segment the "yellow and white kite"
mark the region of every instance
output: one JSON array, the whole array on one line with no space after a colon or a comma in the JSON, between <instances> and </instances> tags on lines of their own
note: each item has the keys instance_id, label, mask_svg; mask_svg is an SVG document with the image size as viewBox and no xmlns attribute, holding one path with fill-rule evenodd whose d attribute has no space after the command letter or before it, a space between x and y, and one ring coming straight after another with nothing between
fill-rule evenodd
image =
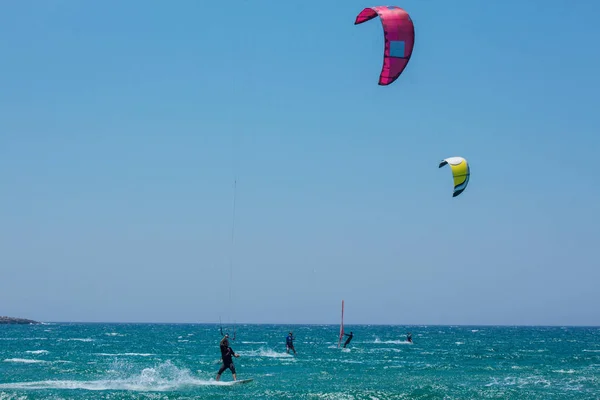
<instances>
[{"instance_id":1,"label":"yellow and white kite","mask_svg":"<svg viewBox=\"0 0 600 400\"><path fill-rule=\"evenodd\" d=\"M444 159L439 165L439 168L449 164L453 175L454 185L454 190L453 197L460 195L466 188L469 181L470 171L469 166L465 158L459 157L452 157Z\"/></svg>"}]
</instances>

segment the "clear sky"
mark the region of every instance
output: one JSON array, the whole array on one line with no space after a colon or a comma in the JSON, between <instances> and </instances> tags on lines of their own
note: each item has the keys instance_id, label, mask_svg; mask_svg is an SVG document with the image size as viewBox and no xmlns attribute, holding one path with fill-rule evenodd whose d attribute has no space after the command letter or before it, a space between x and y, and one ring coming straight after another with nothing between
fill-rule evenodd
<instances>
[{"instance_id":1,"label":"clear sky","mask_svg":"<svg viewBox=\"0 0 600 400\"><path fill-rule=\"evenodd\" d=\"M0 24L0 314L49 321L212 322L222 321L292 323L338 323L342 298L346 303L346 323L437 324L600 324L600 182L598 164L600 146L599 1L543 0L406 0L395 4L407 10L415 22L416 42L411 61L402 76L389 87L376 85L382 62L383 34L379 19L355 26L354 18L364 7L378 5L355 0L210 2L204 1L23 1L3 3ZM437 169L441 158L463 155L471 164L471 181L463 195L453 199L450 168ZM233 180L238 175L235 244L231 250ZM229 256L233 255L232 297L229 301Z\"/></svg>"}]
</instances>

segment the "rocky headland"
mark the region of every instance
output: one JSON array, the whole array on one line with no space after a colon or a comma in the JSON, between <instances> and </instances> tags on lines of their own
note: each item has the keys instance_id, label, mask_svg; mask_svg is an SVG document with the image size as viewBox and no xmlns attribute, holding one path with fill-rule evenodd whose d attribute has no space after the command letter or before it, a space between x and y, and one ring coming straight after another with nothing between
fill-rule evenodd
<instances>
[{"instance_id":1,"label":"rocky headland","mask_svg":"<svg viewBox=\"0 0 600 400\"><path fill-rule=\"evenodd\" d=\"M0 324L40 324L40 322L22 318L16 318L4 316L0 316Z\"/></svg>"}]
</instances>

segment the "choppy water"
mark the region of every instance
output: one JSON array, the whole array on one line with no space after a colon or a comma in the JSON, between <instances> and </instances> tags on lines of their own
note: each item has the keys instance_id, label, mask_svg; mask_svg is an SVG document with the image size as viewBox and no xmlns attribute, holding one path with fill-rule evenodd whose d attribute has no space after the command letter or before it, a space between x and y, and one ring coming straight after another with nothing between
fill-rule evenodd
<instances>
[{"instance_id":1,"label":"choppy water","mask_svg":"<svg viewBox=\"0 0 600 400\"><path fill-rule=\"evenodd\" d=\"M243 398L304 399L600 399L600 328L534 327L346 326L356 334L348 349L337 349L338 326L305 326L241 325L237 327L237 339L230 345L242 357L234 359L239 379L254 378L252 383L232 386L213 381L219 366L219 328L213 325L139 324L48 324L33 326L0 326L0 400L53 399L227 399ZM298 356L287 355L285 351L285 337L290 328L294 331ZM405 343L405 334L409 329L413 334L414 344ZM231 372L225 371L221 381L232 381Z\"/></svg>"}]
</instances>

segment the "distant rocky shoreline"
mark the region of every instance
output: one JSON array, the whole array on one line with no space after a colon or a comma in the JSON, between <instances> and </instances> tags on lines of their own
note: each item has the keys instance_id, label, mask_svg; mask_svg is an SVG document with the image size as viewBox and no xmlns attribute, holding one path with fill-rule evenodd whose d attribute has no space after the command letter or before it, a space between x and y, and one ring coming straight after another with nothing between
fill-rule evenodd
<instances>
[{"instance_id":1,"label":"distant rocky shoreline","mask_svg":"<svg viewBox=\"0 0 600 400\"><path fill-rule=\"evenodd\" d=\"M16 318L4 316L0 316L0 324L40 324L40 322L22 318Z\"/></svg>"}]
</instances>

